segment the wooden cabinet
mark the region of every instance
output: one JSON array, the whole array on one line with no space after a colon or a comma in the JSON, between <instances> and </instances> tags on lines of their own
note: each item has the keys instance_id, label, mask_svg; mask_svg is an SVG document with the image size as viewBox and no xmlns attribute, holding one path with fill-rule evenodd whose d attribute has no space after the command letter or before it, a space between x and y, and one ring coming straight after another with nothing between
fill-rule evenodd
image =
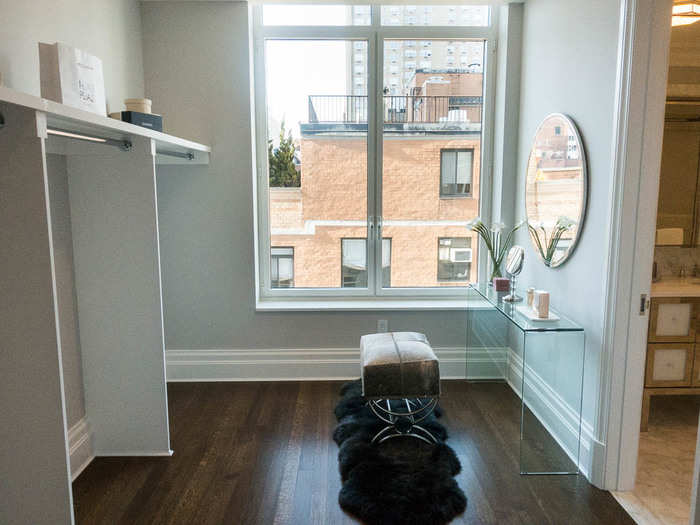
<instances>
[{"instance_id":1,"label":"wooden cabinet","mask_svg":"<svg viewBox=\"0 0 700 525\"><path fill-rule=\"evenodd\" d=\"M651 302L646 361L645 384L642 408L641 431L647 431L651 397L659 395L700 395L700 331L698 327L700 312L700 297L664 297L653 298Z\"/></svg>"}]
</instances>

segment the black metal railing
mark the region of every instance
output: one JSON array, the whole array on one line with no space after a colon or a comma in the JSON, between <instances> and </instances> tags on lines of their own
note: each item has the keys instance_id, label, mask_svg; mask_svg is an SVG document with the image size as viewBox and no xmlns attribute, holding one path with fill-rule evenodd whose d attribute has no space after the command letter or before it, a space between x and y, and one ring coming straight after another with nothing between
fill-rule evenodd
<instances>
[{"instance_id":1,"label":"black metal railing","mask_svg":"<svg viewBox=\"0 0 700 525\"><path fill-rule=\"evenodd\" d=\"M476 123L481 122L482 103L482 96L407 96L384 96L384 122L389 124L418 123L443 123L447 122L462 123ZM368 116L368 105L367 96L351 95L309 95L308 100L308 123L366 123Z\"/></svg>"}]
</instances>

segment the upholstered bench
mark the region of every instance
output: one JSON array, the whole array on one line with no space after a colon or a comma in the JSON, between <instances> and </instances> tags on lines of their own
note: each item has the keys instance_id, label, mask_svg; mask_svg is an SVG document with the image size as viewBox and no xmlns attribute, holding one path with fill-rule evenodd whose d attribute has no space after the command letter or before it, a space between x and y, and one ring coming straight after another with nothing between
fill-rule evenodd
<instances>
[{"instance_id":1,"label":"upholstered bench","mask_svg":"<svg viewBox=\"0 0 700 525\"><path fill-rule=\"evenodd\" d=\"M374 435L373 442L381 442L393 437L404 436L412 436L431 443L438 441L427 429L417 424L430 415L435 407L440 394L440 381L438 360L424 334L412 332L396 332L364 335L361 339L361 355L363 395L374 414L388 425Z\"/></svg>"}]
</instances>

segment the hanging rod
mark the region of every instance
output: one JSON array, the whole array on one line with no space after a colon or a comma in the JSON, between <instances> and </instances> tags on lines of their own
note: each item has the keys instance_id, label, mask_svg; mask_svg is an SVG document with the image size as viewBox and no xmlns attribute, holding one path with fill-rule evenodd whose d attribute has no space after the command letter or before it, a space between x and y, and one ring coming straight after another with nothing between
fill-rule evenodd
<instances>
[{"instance_id":1,"label":"hanging rod","mask_svg":"<svg viewBox=\"0 0 700 525\"><path fill-rule=\"evenodd\" d=\"M99 137L77 133L59 128L50 128L46 130L48 134L79 140L96 143L101 143L117 147L123 151L129 151L132 147L132 143L127 140L122 140L103 137Z\"/></svg>"},{"instance_id":2,"label":"hanging rod","mask_svg":"<svg viewBox=\"0 0 700 525\"><path fill-rule=\"evenodd\" d=\"M156 150L156 153L160 155L172 156L173 157L182 158L188 160L194 160L195 157L193 153L189 152L185 153L173 151L165 150Z\"/></svg>"}]
</instances>

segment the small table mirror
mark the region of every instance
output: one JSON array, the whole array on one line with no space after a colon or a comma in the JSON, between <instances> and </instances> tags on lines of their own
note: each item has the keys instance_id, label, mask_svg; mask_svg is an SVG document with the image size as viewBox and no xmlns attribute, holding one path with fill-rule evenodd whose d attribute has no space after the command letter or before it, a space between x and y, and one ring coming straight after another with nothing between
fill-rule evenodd
<instances>
[{"instance_id":1,"label":"small table mirror","mask_svg":"<svg viewBox=\"0 0 700 525\"><path fill-rule=\"evenodd\" d=\"M515 245L511 248L507 254L505 267L506 273L511 277L511 292L502 300L509 302L517 302L522 300L522 298L516 294L516 278L522 270L524 259L524 249L520 246Z\"/></svg>"}]
</instances>

